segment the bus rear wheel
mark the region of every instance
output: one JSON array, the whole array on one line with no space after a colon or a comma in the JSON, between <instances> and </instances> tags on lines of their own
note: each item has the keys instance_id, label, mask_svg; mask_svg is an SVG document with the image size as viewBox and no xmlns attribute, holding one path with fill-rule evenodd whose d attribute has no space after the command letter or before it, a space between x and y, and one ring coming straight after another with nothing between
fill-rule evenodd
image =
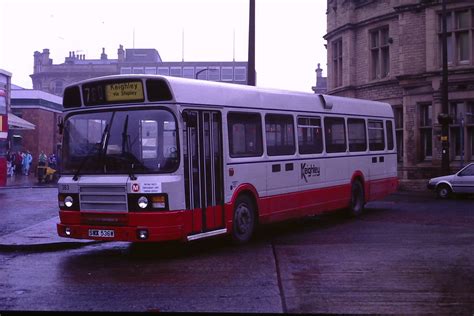
<instances>
[{"instance_id":1,"label":"bus rear wheel","mask_svg":"<svg viewBox=\"0 0 474 316\"><path fill-rule=\"evenodd\" d=\"M351 190L351 197L349 211L352 216L359 216L363 212L365 204L364 191L363 184L359 181L357 180L353 182Z\"/></svg>"},{"instance_id":2,"label":"bus rear wheel","mask_svg":"<svg viewBox=\"0 0 474 316\"><path fill-rule=\"evenodd\" d=\"M256 215L254 203L252 201L249 197L245 195L240 195L237 199L234 205L233 226L232 235L232 239L235 244L242 244L248 242L251 238L255 229L256 225Z\"/></svg>"}]
</instances>

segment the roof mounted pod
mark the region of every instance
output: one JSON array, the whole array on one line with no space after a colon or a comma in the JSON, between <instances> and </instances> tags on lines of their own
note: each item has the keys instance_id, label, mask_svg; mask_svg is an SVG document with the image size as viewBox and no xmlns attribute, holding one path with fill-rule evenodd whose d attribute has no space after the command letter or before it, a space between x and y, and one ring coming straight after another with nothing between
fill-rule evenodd
<instances>
[{"instance_id":1,"label":"roof mounted pod","mask_svg":"<svg viewBox=\"0 0 474 316\"><path fill-rule=\"evenodd\" d=\"M325 96L326 95L320 94L318 96L320 100L320 101L325 109L332 109L333 107L333 105L331 101L326 99Z\"/></svg>"}]
</instances>

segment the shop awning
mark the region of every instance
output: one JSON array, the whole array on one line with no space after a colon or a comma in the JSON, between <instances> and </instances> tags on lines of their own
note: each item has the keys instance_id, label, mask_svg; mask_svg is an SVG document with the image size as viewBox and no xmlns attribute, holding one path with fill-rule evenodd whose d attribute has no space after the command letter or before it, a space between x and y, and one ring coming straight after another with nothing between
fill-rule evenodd
<instances>
[{"instance_id":1,"label":"shop awning","mask_svg":"<svg viewBox=\"0 0 474 316\"><path fill-rule=\"evenodd\" d=\"M35 125L11 113L8 113L8 121L9 129L22 129L33 130L35 129Z\"/></svg>"}]
</instances>

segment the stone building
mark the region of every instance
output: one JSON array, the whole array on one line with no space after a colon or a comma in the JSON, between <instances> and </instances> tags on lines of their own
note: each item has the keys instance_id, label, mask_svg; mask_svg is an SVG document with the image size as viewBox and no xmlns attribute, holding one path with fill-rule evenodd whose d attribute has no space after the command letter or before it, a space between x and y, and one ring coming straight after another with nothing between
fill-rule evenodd
<instances>
[{"instance_id":1,"label":"stone building","mask_svg":"<svg viewBox=\"0 0 474 316\"><path fill-rule=\"evenodd\" d=\"M85 55L72 52L65 59L64 63L54 65L50 55L49 49L45 49L41 52L35 51L34 56L34 72L31 76L33 83L33 89L40 90L62 96L64 88L68 85L81 80L108 75L121 74L158 74L181 77L227 82L239 84L247 84L247 62L230 61L226 62L193 62L189 61L164 62L156 49L124 49L121 44L117 51L117 59L110 59L103 48L99 59L86 59Z\"/></svg>"},{"instance_id":2,"label":"stone building","mask_svg":"<svg viewBox=\"0 0 474 316\"><path fill-rule=\"evenodd\" d=\"M441 126L437 121L438 114L442 112L442 95L441 91L442 67L442 11L441 0L328 0L327 13L327 34L323 37L327 40L328 58L328 93L337 95L383 101L392 104L395 113L399 160L399 173L401 180L428 178L441 173ZM449 114L453 119L449 134L451 170L455 171L468 162L474 159L474 2L470 0L448 0L447 5L447 24L449 75Z\"/></svg>"},{"instance_id":3,"label":"stone building","mask_svg":"<svg viewBox=\"0 0 474 316\"><path fill-rule=\"evenodd\" d=\"M327 77L323 77L322 73L323 71L324 70L320 68L320 64L318 63L316 71L316 85L312 87L312 90L317 94L326 94L327 92Z\"/></svg>"}]
</instances>

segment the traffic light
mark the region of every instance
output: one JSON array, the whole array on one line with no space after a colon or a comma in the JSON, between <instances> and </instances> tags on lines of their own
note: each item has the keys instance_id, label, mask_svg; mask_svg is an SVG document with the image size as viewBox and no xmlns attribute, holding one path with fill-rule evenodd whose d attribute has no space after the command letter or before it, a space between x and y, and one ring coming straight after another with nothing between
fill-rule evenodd
<instances>
[{"instance_id":1,"label":"traffic light","mask_svg":"<svg viewBox=\"0 0 474 316\"><path fill-rule=\"evenodd\" d=\"M438 118L438 122L443 125L447 125L452 124L453 120L453 118L448 114L444 113L440 113L437 118Z\"/></svg>"}]
</instances>

